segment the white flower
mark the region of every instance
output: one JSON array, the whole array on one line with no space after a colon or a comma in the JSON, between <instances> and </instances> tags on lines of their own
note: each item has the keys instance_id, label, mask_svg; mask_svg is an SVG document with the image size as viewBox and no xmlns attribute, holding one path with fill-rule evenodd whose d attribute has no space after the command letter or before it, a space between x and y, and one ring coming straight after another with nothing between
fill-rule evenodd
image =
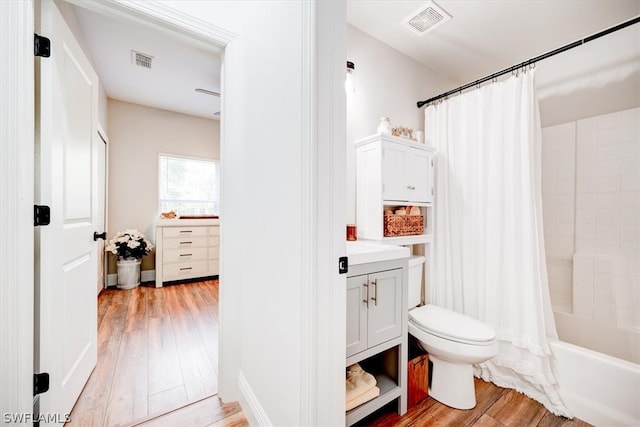
<instances>
[{"instance_id":1,"label":"white flower","mask_svg":"<svg viewBox=\"0 0 640 427\"><path fill-rule=\"evenodd\" d=\"M140 246L140 242L135 240L132 240L128 242L127 246L131 248L135 248L139 246Z\"/></svg>"}]
</instances>

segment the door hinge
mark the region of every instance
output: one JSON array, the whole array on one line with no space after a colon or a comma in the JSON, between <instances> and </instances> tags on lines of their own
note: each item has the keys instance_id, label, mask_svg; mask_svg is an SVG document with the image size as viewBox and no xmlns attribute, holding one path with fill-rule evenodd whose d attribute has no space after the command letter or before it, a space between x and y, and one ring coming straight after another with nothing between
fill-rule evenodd
<instances>
[{"instance_id":1,"label":"door hinge","mask_svg":"<svg viewBox=\"0 0 640 427\"><path fill-rule=\"evenodd\" d=\"M42 57L50 57L50 53L51 49L50 39L47 38L34 33L34 55Z\"/></svg>"},{"instance_id":2,"label":"door hinge","mask_svg":"<svg viewBox=\"0 0 640 427\"><path fill-rule=\"evenodd\" d=\"M339 274L346 274L348 271L348 257L344 256L339 258Z\"/></svg>"},{"instance_id":3,"label":"door hinge","mask_svg":"<svg viewBox=\"0 0 640 427\"><path fill-rule=\"evenodd\" d=\"M49 391L49 374L45 372L43 373L34 374L33 381L33 395L35 396L42 393Z\"/></svg>"},{"instance_id":4,"label":"door hinge","mask_svg":"<svg viewBox=\"0 0 640 427\"><path fill-rule=\"evenodd\" d=\"M434 193L434 189L432 186L431 190L431 194L433 197Z\"/></svg>"},{"instance_id":5,"label":"door hinge","mask_svg":"<svg viewBox=\"0 0 640 427\"><path fill-rule=\"evenodd\" d=\"M434 167L434 161L432 157L431 162L431 167Z\"/></svg>"},{"instance_id":6,"label":"door hinge","mask_svg":"<svg viewBox=\"0 0 640 427\"><path fill-rule=\"evenodd\" d=\"M45 205L34 205L34 226L44 226L50 224L50 207Z\"/></svg>"}]
</instances>

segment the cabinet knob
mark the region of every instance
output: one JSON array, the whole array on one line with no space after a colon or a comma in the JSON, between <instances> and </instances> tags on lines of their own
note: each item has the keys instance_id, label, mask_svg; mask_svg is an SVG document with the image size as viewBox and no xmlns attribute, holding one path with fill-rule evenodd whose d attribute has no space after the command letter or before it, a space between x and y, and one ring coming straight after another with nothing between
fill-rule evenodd
<instances>
[{"instance_id":1,"label":"cabinet knob","mask_svg":"<svg viewBox=\"0 0 640 427\"><path fill-rule=\"evenodd\" d=\"M415 186L408 185L406 188L410 190L415 190Z\"/></svg>"}]
</instances>

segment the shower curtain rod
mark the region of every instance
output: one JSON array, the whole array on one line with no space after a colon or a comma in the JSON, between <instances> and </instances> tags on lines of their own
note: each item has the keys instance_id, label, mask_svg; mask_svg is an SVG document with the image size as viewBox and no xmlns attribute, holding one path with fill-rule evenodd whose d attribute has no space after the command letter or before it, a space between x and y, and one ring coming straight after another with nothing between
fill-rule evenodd
<instances>
[{"instance_id":1,"label":"shower curtain rod","mask_svg":"<svg viewBox=\"0 0 640 427\"><path fill-rule=\"evenodd\" d=\"M528 60L521 63L492 74L439 95L426 100L417 102L417 107L420 108L425 105L472 87L506 74L522 69L541 60L545 59L581 45L640 22L640 16L638 16L585 38L576 41Z\"/></svg>"}]
</instances>

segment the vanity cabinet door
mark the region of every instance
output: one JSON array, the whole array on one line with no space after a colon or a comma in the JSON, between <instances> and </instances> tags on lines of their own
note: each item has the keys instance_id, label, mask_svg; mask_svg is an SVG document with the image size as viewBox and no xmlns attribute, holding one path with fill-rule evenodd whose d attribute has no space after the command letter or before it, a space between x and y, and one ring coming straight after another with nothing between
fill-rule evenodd
<instances>
[{"instance_id":1,"label":"vanity cabinet door","mask_svg":"<svg viewBox=\"0 0 640 427\"><path fill-rule=\"evenodd\" d=\"M402 302L403 294L402 290L403 280L403 275L402 268L370 274L369 279L368 330L367 342L369 348L402 335L402 315L401 311L403 306Z\"/></svg>"},{"instance_id":2,"label":"vanity cabinet door","mask_svg":"<svg viewBox=\"0 0 640 427\"><path fill-rule=\"evenodd\" d=\"M347 294L346 315L347 319L346 340L346 356L348 357L366 349L367 345L367 275L347 277Z\"/></svg>"}]
</instances>

